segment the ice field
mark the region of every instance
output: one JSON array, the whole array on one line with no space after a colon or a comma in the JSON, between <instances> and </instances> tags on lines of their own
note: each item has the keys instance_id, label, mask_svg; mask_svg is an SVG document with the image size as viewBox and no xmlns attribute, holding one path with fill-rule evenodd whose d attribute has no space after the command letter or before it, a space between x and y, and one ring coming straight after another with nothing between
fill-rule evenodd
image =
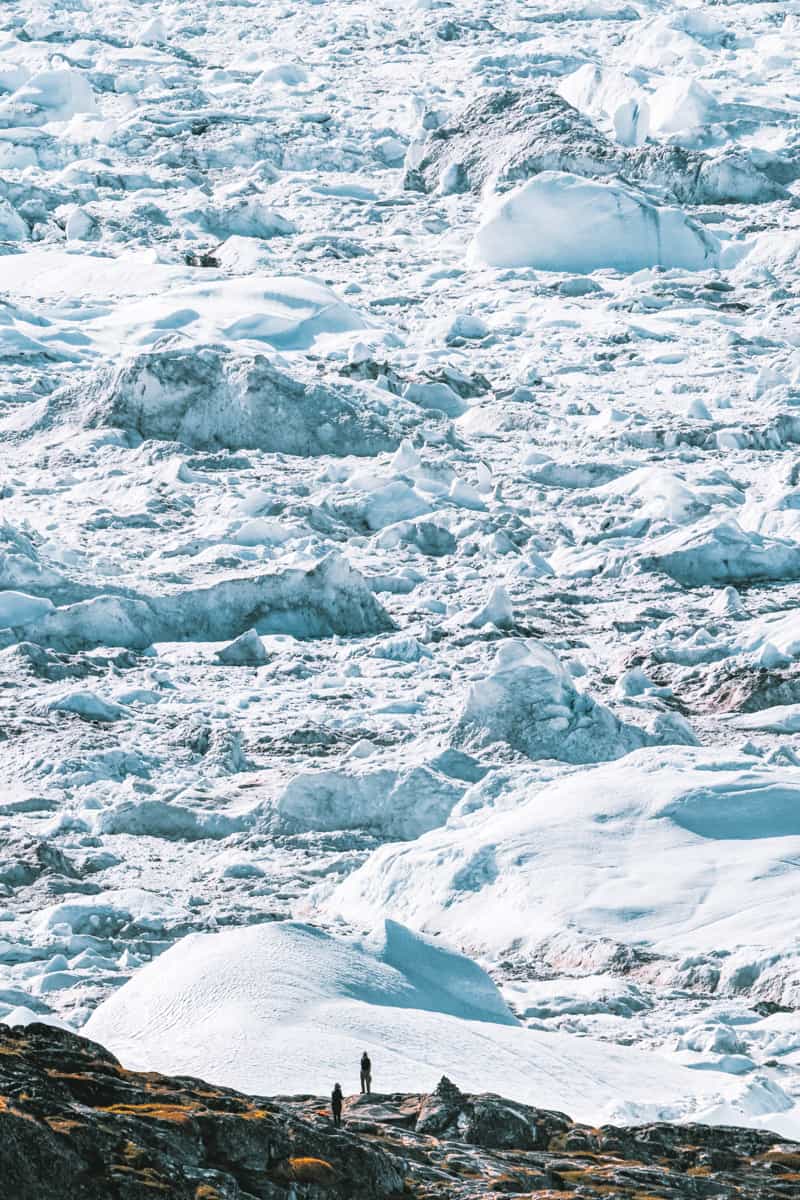
<instances>
[{"instance_id":1,"label":"ice field","mask_svg":"<svg viewBox=\"0 0 800 1200\"><path fill-rule=\"evenodd\" d=\"M447 1073L459 1086L562 1109L587 1122L702 1119L800 1135L800 178L800 4L652 0L415 0L407 5L353 0L5 0L0 22L0 1021L60 1021L105 1043L130 1066L188 1073L259 1093L327 1091L369 1045L381 1088L421 1092Z\"/></svg>"}]
</instances>

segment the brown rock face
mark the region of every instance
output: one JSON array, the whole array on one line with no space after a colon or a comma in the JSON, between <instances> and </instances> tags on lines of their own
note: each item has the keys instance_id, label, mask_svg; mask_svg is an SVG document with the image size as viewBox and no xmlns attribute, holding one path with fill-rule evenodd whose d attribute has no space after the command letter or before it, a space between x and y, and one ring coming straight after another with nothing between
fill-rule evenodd
<instances>
[{"instance_id":1,"label":"brown rock face","mask_svg":"<svg viewBox=\"0 0 800 1200\"><path fill-rule=\"evenodd\" d=\"M250 1197L287 1197L375 1198L401 1194L403 1178L400 1169L380 1147L334 1131L327 1118L311 1111L306 1121L290 1105L254 1099L192 1079L128 1072L108 1052L92 1042L41 1024L22 1029L0 1031L0 1193L10 1200L244 1200Z\"/></svg>"},{"instance_id":2,"label":"brown rock face","mask_svg":"<svg viewBox=\"0 0 800 1200\"><path fill-rule=\"evenodd\" d=\"M127 1071L100 1046L74 1035L37 1024L24 1029L0 1029L0 1196L13 1200L292 1200L476 1200L498 1194L547 1200L574 1196L579 1200L686 1200L716 1196L731 1200L796 1200L800 1195L800 1145L782 1143L770 1132L700 1126L651 1125L635 1129L579 1127L565 1115L518 1104L493 1095L469 1096L444 1078L432 1095L364 1095L346 1100L344 1128L334 1130L326 1101L311 1097L252 1098L193 1079Z\"/></svg>"}]
</instances>

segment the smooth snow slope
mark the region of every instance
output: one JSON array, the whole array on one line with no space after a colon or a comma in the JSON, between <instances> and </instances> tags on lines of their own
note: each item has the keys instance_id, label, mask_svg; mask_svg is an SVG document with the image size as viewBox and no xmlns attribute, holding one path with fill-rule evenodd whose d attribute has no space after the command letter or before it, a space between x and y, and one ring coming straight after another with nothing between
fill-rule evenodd
<instances>
[{"instance_id":1,"label":"smooth snow slope","mask_svg":"<svg viewBox=\"0 0 800 1200\"><path fill-rule=\"evenodd\" d=\"M414 843L384 846L335 890L323 906L324 913L363 922L377 909L420 929L440 931L458 943L496 957L513 950L532 952L548 938L566 929L588 939L610 938L681 956L700 951L729 951L742 946L787 954L800 944L800 909L796 903L796 864L800 851L800 776L795 768L764 770L741 755L722 756L703 750L670 748L637 750L617 762L546 784L520 782L494 805L480 806L481 784L456 807L445 827L425 834Z\"/></svg>"},{"instance_id":2,"label":"smooth snow slope","mask_svg":"<svg viewBox=\"0 0 800 1200\"><path fill-rule=\"evenodd\" d=\"M108 1047L130 1068L196 1075L257 1094L327 1092L338 1079L347 1093L355 1090L359 1057L366 1048L373 1061L373 1085L376 1091L425 1091L447 1072L463 1089L507 1093L520 1100L563 1110L570 1104L577 1119L635 1121L657 1117L688 1118L725 1101L743 1123L768 1124L771 1118L750 1110L753 1090L720 1076L690 1071L645 1053L524 1029L509 1014L490 979L466 958L435 946L388 921L382 931L364 944L337 940L307 925L276 923L184 939L97 1009L83 1031ZM790 1118L784 1112L779 1119L787 1129Z\"/></svg>"}]
</instances>

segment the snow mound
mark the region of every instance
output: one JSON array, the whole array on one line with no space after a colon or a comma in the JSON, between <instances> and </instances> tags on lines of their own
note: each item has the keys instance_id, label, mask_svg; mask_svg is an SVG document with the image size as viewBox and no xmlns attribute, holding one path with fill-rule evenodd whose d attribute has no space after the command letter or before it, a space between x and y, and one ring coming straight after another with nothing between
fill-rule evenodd
<instances>
[{"instance_id":1,"label":"snow mound","mask_svg":"<svg viewBox=\"0 0 800 1200\"><path fill-rule=\"evenodd\" d=\"M219 347L159 349L138 354L109 375L104 373L89 390L88 400L80 399L85 423L92 427L109 425L143 438L175 440L197 449L255 449L299 455L336 454L372 455L394 449L424 423L441 423L411 404L370 387L304 383L263 355L240 355Z\"/></svg>"},{"instance_id":2,"label":"snow mound","mask_svg":"<svg viewBox=\"0 0 800 1200\"><path fill-rule=\"evenodd\" d=\"M265 343L284 351L307 350L326 338L367 329L365 318L322 283L304 276L266 276L255 274L249 276L169 289L165 295L123 304L95 324L97 331L131 346L150 346L170 331L177 331L194 345L247 341Z\"/></svg>"},{"instance_id":3,"label":"snow mound","mask_svg":"<svg viewBox=\"0 0 800 1200\"><path fill-rule=\"evenodd\" d=\"M710 518L688 529L677 530L651 543L639 560L640 569L662 571L686 587L737 585L767 581L800 580L800 546L793 542L763 536L754 531L744 531L733 518L719 523Z\"/></svg>"},{"instance_id":4,"label":"snow mound","mask_svg":"<svg viewBox=\"0 0 800 1200\"><path fill-rule=\"evenodd\" d=\"M98 110L95 95L89 79L83 72L66 66L39 71L0 104L0 123L4 126L11 124L18 126L38 126L51 122L67 121L77 114L95 114Z\"/></svg>"},{"instance_id":5,"label":"snow mound","mask_svg":"<svg viewBox=\"0 0 800 1200\"><path fill-rule=\"evenodd\" d=\"M502 812L484 800L483 784L475 785L448 824L408 846L383 846L321 902L324 914L361 922L371 913L385 914L422 930L435 930L454 942L482 953L502 954L512 947L531 952L549 936L564 933L648 945L661 952L678 954L766 946L773 954L790 951L800 933L800 912L795 902L800 834L800 783L796 768L762 764L745 755L725 757L706 749L648 749L635 752L624 760L543 784L522 781L503 797Z\"/></svg>"},{"instance_id":6,"label":"snow mound","mask_svg":"<svg viewBox=\"0 0 800 1200\"><path fill-rule=\"evenodd\" d=\"M716 239L678 208L657 206L639 192L620 181L599 182L563 172L546 171L508 192L491 198L469 250L471 264L495 267L530 267L552 271L564 271L586 274L603 268L629 272L656 266L702 270L716 265L719 249Z\"/></svg>"},{"instance_id":7,"label":"snow mound","mask_svg":"<svg viewBox=\"0 0 800 1200\"><path fill-rule=\"evenodd\" d=\"M556 655L537 642L511 639L500 644L490 675L471 686L464 709L453 733L454 744L475 748L502 741L533 759L551 759L578 764L615 759L647 744L650 739L644 731L619 721L609 709L576 690L571 677Z\"/></svg>"},{"instance_id":8,"label":"snow mound","mask_svg":"<svg viewBox=\"0 0 800 1200\"><path fill-rule=\"evenodd\" d=\"M262 924L211 935L189 935L147 966L96 1010L82 1031L117 1054L127 1067L196 1076L258 1094L328 1093L332 1081L340 1078L346 1092L354 1088L360 1054L367 1048L373 1062L373 1082L379 1091L429 1091L447 1071L467 1090L499 1092L522 1101L573 1112L580 1120L613 1116L634 1122L639 1111L651 1113L653 1095L663 1115L689 1114L721 1093L733 1108L742 1086L733 1079L688 1070L646 1053L519 1027L487 975L474 963L389 921L365 942L338 940L312 927L291 922Z\"/></svg>"}]
</instances>

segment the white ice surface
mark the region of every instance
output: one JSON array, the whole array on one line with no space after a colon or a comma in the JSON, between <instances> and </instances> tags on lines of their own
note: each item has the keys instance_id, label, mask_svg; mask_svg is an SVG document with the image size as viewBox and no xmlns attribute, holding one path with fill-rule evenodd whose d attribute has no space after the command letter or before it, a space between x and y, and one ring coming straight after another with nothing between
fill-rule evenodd
<instances>
[{"instance_id":1,"label":"white ice surface","mask_svg":"<svg viewBox=\"0 0 800 1200\"><path fill-rule=\"evenodd\" d=\"M700 270L716 265L719 249L715 239L677 208L656 206L645 196L620 182L597 182L562 172L543 172L507 194L502 194L490 200L470 248L471 263L499 268L531 266L546 271L588 273L605 267L628 273L654 266Z\"/></svg>"},{"instance_id":2,"label":"white ice surface","mask_svg":"<svg viewBox=\"0 0 800 1200\"><path fill-rule=\"evenodd\" d=\"M185 935L297 916L350 934L387 915L478 952L533 1035L558 1037L575 1075L558 1068L559 1103L574 1113L585 1099L578 1053L598 1078L615 1043L633 1044L656 1060L621 1090L658 1107L661 1063L685 1068L721 1120L761 1108L774 1125L800 1095L797 776L800 769L800 358L796 313L800 266L797 68L800 18L790 5L654 0L499 0L324 3L4 0L0 23L0 1021L37 1014L75 1026ZM507 1056L495 1084L512 1095L526 1084ZM732 1109L727 1074L749 1097Z\"/></svg>"},{"instance_id":3,"label":"white ice surface","mask_svg":"<svg viewBox=\"0 0 800 1200\"><path fill-rule=\"evenodd\" d=\"M457 943L493 955L531 946L566 929L595 938L606 936L668 952L722 950L743 946L790 950L800 942L800 912L793 901L800 840L800 779L794 767L765 769L745 756L679 748L639 750L615 762L544 785L520 782L494 805L480 805L481 783L476 786L444 826L409 845L383 846L324 901L324 912L361 923L377 910L422 930L439 930Z\"/></svg>"}]
</instances>

